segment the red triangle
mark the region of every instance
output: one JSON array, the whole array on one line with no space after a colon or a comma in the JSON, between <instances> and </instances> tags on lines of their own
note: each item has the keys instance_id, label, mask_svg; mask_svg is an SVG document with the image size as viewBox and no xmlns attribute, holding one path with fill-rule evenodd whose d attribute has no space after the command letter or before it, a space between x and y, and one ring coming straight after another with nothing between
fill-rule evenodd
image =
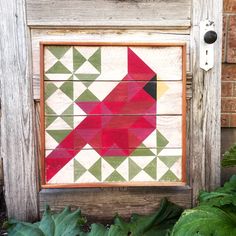
<instances>
[{"instance_id":1,"label":"red triangle","mask_svg":"<svg viewBox=\"0 0 236 236\"><path fill-rule=\"evenodd\" d=\"M130 76L130 78L132 78L135 80L151 80L156 74L155 72L142 61L129 47L128 50L128 73Z\"/></svg>"}]
</instances>

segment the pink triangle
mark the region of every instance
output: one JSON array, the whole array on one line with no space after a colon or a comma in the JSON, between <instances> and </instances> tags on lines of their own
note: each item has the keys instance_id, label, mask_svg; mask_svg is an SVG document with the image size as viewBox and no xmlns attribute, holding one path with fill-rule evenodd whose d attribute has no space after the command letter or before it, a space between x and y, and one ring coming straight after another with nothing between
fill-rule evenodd
<instances>
[{"instance_id":1,"label":"pink triangle","mask_svg":"<svg viewBox=\"0 0 236 236\"><path fill-rule=\"evenodd\" d=\"M87 113L85 114L90 114L90 112L101 102L76 102L77 105L85 112Z\"/></svg>"},{"instance_id":2,"label":"pink triangle","mask_svg":"<svg viewBox=\"0 0 236 236\"><path fill-rule=\"evenodd\" d=\"M128 150L122 149L121 149L115 144L113 144L113 145L105 150L103 150L103 156L127 156L128 154Z\"/></svg>"},{"instance_id":3,"label":"pink triangle","mask_svg":"<svg viewBox=\"0 0 236 236\"><path fill-rule=\"evenodd\" d=\"M133 129L129 129L129 133L131 133L135 135L140 141L140 145L141 143L141 142L147 138L155 129L156 128L131 128Z\"/></svg>"}]
</instances>

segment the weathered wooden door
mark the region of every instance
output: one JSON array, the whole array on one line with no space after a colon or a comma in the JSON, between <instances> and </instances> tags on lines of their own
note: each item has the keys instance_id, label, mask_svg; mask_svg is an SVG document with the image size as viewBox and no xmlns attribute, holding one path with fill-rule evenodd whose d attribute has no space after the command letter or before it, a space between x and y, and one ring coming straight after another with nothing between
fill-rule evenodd
<instances>
[{"instance_id":1,"label":"weathered wooden door","mask_svg":"<svg viewBox=\"0 0 236 236\"><path fill-rule=\"evenodd\" d=\"M119 212L122 216L127 217L133 212L145 214L156 210L162 197L167 197L172 201L185 207L190 207L195 203L200 189L211 190L220 184L220 97L221 49L222 1L206 0L189 0L153 1L145 0L135 1L103 0L76 1L48 0L39 1L33 0L4 0L0 2L1 16L1 37L0 41L2 118L1 149L4 166L5 192L8 215L20 219L35 219L44 209L45 204L49 204L53 210L58 210L67 205L81 208L85 215L89 215L90 219L107 220L111 219L115 212ZM49 44L72 44L94 42L100 43L107 42L120 45L125 44L172 45L186 45L186 50L182 51L184 58L184 75L183 86L187 90L185 99L186 118L183 116L186 127L184 154L186 158L183 166L185 178L184 184L170 186L152 186L123 186L83 188L75 185L65 189L58 185L52 188L42 187L39 173L41 168L40 161L41 140L40 119L40 41ZM205 73L200 67L200 22L207 19L213 21L219 38L214 45L214 67Z\"/></svg>"}]
</instances>

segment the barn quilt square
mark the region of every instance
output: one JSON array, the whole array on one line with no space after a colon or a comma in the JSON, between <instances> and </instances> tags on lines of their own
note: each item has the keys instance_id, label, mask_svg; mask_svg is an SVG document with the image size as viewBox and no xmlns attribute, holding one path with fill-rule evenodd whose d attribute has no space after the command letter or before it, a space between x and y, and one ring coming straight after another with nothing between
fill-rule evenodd
<instances>
[{"instance_id":1,"label":"barn quilt square","mask_svg":"<svg viewBox=\"0 0 236 236\"><path fill-rule=\"evenodd\" d=\"M184 164L185 112L184 104L185 94L185 79L183 45L147 45L143 46L114 44L112 47L105 44L91 45L62 45L44 44L41 58L43 66L41 73L43 94L41 98L44 127L42 132L43 154L43 184L50 185L57 184L85 186L123 185L141 185L149 183L155 185L162 183L179 183L184 181Z\"/></svg>"}]
</instances>

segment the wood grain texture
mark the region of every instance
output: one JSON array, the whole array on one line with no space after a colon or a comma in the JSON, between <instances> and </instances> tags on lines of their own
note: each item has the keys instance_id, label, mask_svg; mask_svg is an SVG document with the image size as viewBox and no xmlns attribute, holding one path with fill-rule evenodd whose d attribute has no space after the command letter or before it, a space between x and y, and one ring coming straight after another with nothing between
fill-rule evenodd
<instances>
[{"instance_id":1,"label":"wood grain texture","mask_svg":"<svg viewBox=\"0 0 236 236\"><path fill-rule=\"evenodd\" d=\"M189 44L190 42L190 36L183 34L178 34L171 32L169 33L165 31L159 32L152 30L92 30L64 29L31 29L32 43L33 67L33 74L35 78L39 77L39 52L40 52L39 48L40 42L75 42L82 42L80 43L89 42L97 42L130 43L128 42L137 43L143 42L150 43L178 43L185 42L187 45L187 70L189 73L191 65L189 52L190 52Z\"/></svg>"},{"instance_id":2,"label":"wood grain texture","mask_svg":"<svg viewBox=\"0 0 236 236\"><path fill-rule=\"evenodd\" d=\"M222 0L217 1L213 0L192 0L192 22L191 43L193 62L193 78L192 89L193 91L191 129L191 135L190 139L191 143L190 164L190 183L193 188L193 202L196 203L199 190L211 190L220 185L220 110L221 88L221 51L222 29ZM215 29L218 35L218 39L215 44L215 49L214 68L205 73L199 66L199 21L209 19L215 21Z\"/></svg>"},{"instance_id":3,"label":"wood grain texture","mask_svg":"<svg viewBox=\"0 0 236 236\"><path fill-rule=\"evenodd\" d=\"M32 82L30 48L28 44L29 40L29 33L26 24L25 0L16 1L12 0L2 0L0 3L0 35L0 49L1 53L0 57L1 91L2 106L1 129L1 155L4 161L3 162L5 186L5 196L7 207L8 216L20 220L34 220L38 218L37 184L38 177L36 169L34 127L35 124L33 112Z\"/></svg>"},{"instance_id":4,"label":"wood grain texture","mask_svg":"<svg viewBox=\"0 0 236 236\"><path fill-rule=\"evenodd\" d=\"M1 158L0 159L0 189L2 187L4 182L3 181L3 162Z\"/></svg>"},{"instance_id":5,"label":"wood grain texture","mask_svg":"<svg viewBox=\"0 0 236 236\"><path fill-rule=\"evenodd\" d=\"M47 26L60 27L64 26L89 27L109 27L113 26L124 27L149 27L153 28L174 27L179 27L186 28L190 26L190 12L191 0L164 0L149 1L147 0L136 1L106 0L69 0L65 1L61 0L43 0L39 1L35 0L27 0L27 18L28 24L32 27L40 27Z\"/></svg>"},{"instance_id":6,"label":"wood grain texture","mask_svg":"<svg viewBox=\"0 0 236 236\"><path fill-rule=\"evenodd\" d=\"M83 214L87 217L89 221L99 221L109 223L117 212L123 217L127 219L134 212L139 214L146 215L158 209L161 199L165 197L185 208L191 208L191 189L187 187L131 187L109 188L96 188L90 189L86 188L78 189L47 189L41 190L39 197L40 199L40 209L41 215L44 210L46 204L49 204L53 211L58 211L69 205L73 208L81 208Z\"/></svg>"}]
</instances>

